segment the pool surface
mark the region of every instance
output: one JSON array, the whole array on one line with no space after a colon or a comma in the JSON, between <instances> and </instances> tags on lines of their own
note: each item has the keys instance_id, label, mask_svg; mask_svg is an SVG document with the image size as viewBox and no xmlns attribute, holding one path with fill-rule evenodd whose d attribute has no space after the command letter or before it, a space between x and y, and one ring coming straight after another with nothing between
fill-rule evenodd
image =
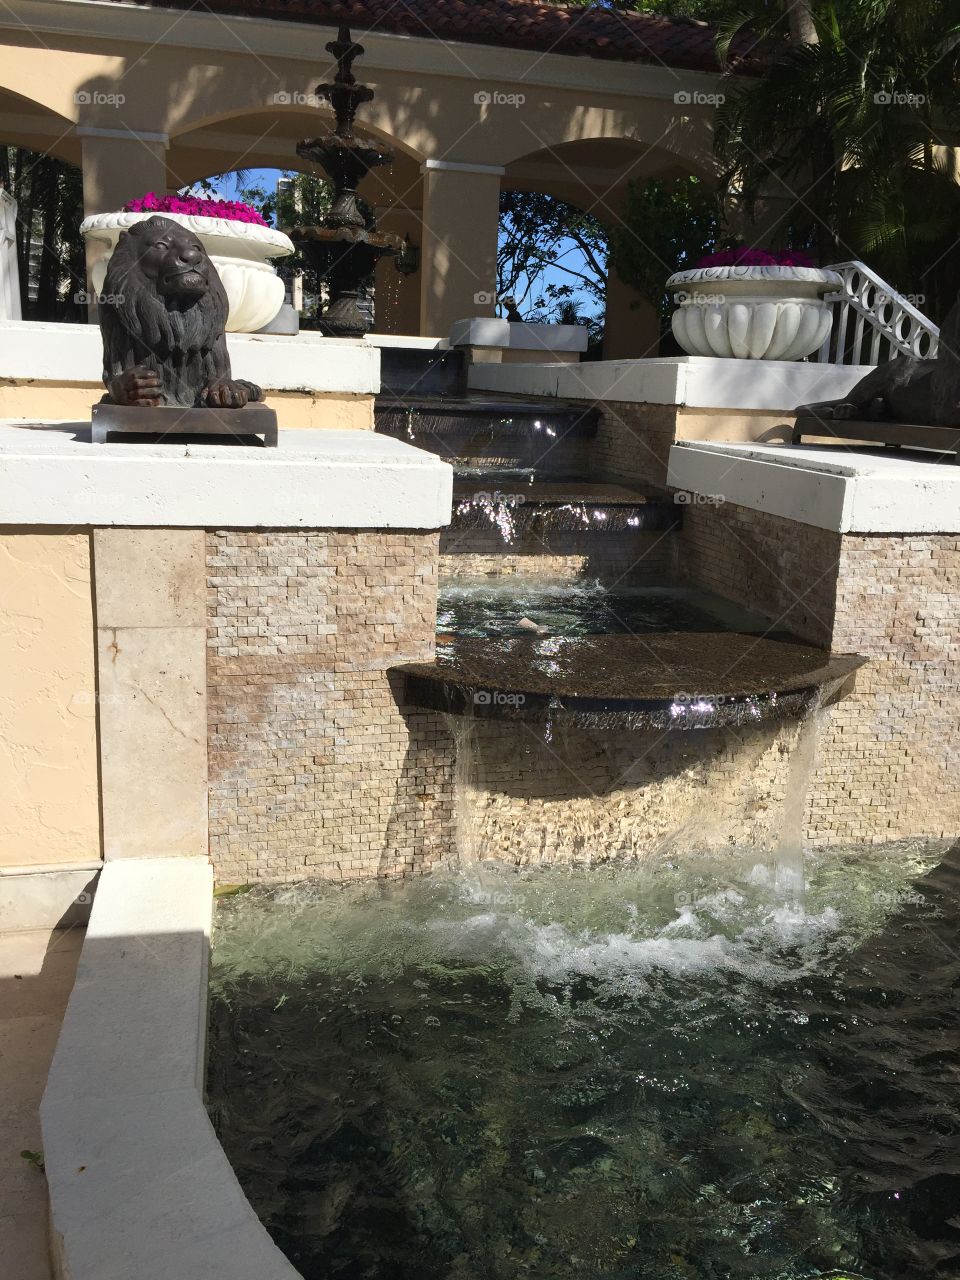
<instances>
[{"instance_id":1,"label":"pool surface","mask_svg":"<svg viewBox=\"0 0 960 1280\"><path fill-rule=\"evenodd\" d=\"M699 589L684 587L607 587L598 581L583 579L549 579L519 576L501 579L477 578L448 579L440 585L437 627L441 642L456 636L480 639L531 634L520 622L534 623L542 635L572 638L600 634L648 634L674 632L712 632L725 631L760 634L771 626L764 616Z\"/></svg>"},{"instance_id":2,"label":"pool surface","mask_svg":"<svg viewBox=\"0 0 960 1280\"><path fill-rule=\"evenodd\" d=\"M380 1280L585 1280L797 1280L837 1273L891 1280L926 1280L960 1273L960 1045L958 1037L960 854L903 845L808 861L807 888L777 889L776 870L741 855L724 866L645 864L523 871L483 864L405 883L292 887L256 892L220 905L213 952L209 1096L216 1127L247 1194L280 1246L307 1279Z\"/></svg>"}]
</instances>

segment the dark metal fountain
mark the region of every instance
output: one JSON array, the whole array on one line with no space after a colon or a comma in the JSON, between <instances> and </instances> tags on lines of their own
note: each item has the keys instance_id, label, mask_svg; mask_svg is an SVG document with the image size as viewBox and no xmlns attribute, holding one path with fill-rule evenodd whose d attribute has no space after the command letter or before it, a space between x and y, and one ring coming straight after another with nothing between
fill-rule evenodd
<instances>
[{"instance_id":1,"label":"dark metal fountain","mask_svg":"<svg viewBox=\"0 0 960 1280\"><path fill-rule=\"evenodd\" d=\"M380 257L398 254L404 247L400 237L377 230L375 214L358 199L357 187L370 170L391 163L394 152L354 133L355 117L359 106L374 99L374 92L369 86L357 83L352 71L353 62L365 52L361 44L353 42L348 25L340 24L337 39L325 46L337 59L337 70L333 83L317 85L316 93L329 101L336 115L334 134L324 138L306 139L297 145L297 154L320 165L334 183L334 203L320 226L296 226L291 234L301 254L329 285L330 299L320 318L321 332L338 337L361 337L370 327L358 301L371 282Z\"/></svg>"}]
</instances>

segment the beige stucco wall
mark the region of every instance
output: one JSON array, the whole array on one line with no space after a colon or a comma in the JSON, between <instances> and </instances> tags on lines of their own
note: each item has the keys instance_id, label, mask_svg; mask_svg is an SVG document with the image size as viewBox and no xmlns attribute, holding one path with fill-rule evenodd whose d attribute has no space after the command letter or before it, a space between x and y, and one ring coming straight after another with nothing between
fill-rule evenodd
<instances>
[{"instance_id":1,"label":"beige stucco wall","mask_svg":"<svg viewBox=\"0 0 960 1280\"><path fill-rule=\"evenodd\" d=\"M86 862L100 857L96 720L96 692L89 536L85 531L32 532L8 527L0 530L0 828L0 867Z\"/></svg>"},{"instance_id":2,"label":"beige stucco wall","mask_svg":"<svg viewBox=\"0 0 960 1280\"><path fill-rule=\"evenodd\" d=\"M0 381L0 419L55 419L89 423L91 408L103 394L102 385L91 383L61 383L9 379ZM264 403L277 412L279 424L284 428L373 430L373 396L324 393L268 392Z\"/></svg>"}]
</instances>

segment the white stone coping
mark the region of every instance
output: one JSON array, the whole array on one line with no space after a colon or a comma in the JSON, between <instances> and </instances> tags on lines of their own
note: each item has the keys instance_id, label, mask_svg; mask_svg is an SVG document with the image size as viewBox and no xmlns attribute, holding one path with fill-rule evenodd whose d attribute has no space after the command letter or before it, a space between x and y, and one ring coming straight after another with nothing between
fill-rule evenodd
<instances>
[{"instance_id":1,"label":"white stone coping","mask_svg":"<svg viewBox=\"0 0 960 1280\"><path fill-rule=\"evenodd\" d=\"M368 333L363 338L364 342L380 349L388 348L430 350L442 350L449 349L450 344L448 340L437 337L414 335L403 335Z\"/></svg>"},{"instance_id":2,"label":"white stone coping","mask_svg":"<svg viewBox=\"0 0 960 1280\"><path fill-rule=\"evenodd\" d=\"M685 356L563 364L473 364L468 373L470 388L484 391L590 400L676 405L688 408L761 410L788 413L802 404L842 397L871 369L866 366L847 366L790 361L737 360L714 357Z\"/></svg>"},{"instance_id":3,"label":"white stone coping","mask_svg":"<svg viewBox=\"0 0 960 1280\"><path fill-rule=\"evenodd\" d=\"M501 318L477 317L455 321L451 329L449 343L451 347L471 346L521 350L576 352L586 351L588 343L588 328L584 325L561 325L511 322Z\"/></svg>"},{"instance_id":4,"label":"white stone coping","mask_svg":"<svg viewBox=\"0 0 960 1280\"><path fill-rule=\"evenodd\" d=\"M93 862L0 867L0 933L28 930L65 928L84 923L88 916L102 862Z\"/></svg>"},{"instance_id":5,"label":"white stone coping","mask_svg":"<svg viewBox=\"0 0 960 1280\"><path fill-rule=\"evenodd\" d=\"M154 444L145 442L90 444L88 423L0 421L0 524L91 526L218 527L434 529L450 522L453 468L433 454L371 431L329 430L281 430L276 450L187 443Z\"/></svg>"},{"instance_id":6,"label":"white stone coping","mask_svg":"<svg viewBox=\"0 0 960 1280\"><path fill-rule=\"evenodd\" d=\"M671 446L667 484L674 488L717 501L729 502L805 524L842 533L912 534L917 533L960 533L960 466L951 463L847 452L841 448L827 448L682 441Z\"/></svg>"},{"instance_id":7,"label":"white stone coping","mask_svg":"<svg viewBox=\"0 0 960 1280\"><path fill-rule=\"evenodd\" d=\"M308 393L338 393L346 395L373 395L380 391L380 355L377 347L362 340L332 339L311 331L292 336L230 333L226 337L234 375L255 382L269 391L300 391ZM102 384L102 343L98 325L15 321L0 321L0 378L34 382Z\"/></svg>"},{"instance_id":8,"label":"white stone coping","mask_svg":"<svg viewBox=\"0 0 960 1280\"><path fill-rule=\"evenodd\" d=\"M213 899L213 873L206 858L122 859L105 863L41 1108L43 1151L50 1196L51 1229L56 1276L66 1280L168 1280L172 1277L204 1277L208 1280L296 1280L299 1274L274 1244L243 1193L203 1107L203 1088L209 942Z\"/></svg>"}]
</instances>

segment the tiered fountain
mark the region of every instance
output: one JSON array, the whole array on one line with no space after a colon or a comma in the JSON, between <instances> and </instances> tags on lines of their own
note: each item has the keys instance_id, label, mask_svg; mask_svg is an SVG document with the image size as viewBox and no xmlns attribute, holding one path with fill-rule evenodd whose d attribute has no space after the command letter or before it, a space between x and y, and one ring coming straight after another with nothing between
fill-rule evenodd
<instances>
[{"instance_id":1,"label":"tiered fountain","mask_svg":"<svg viewBox=\"0 0 960 1280\"><path fill-rule=\"evenodd\" d=\"M320 226L295 226L292 238L307 261L329 285L330 299L320 318L321 332L338 337L362 337L370 327L358 301L372 279L380 258L400 252L404 244L399 237L378 231L374 214L358 200L357 186L372 169L392 162L392 151L354 133L356 113L362 103L371 101L375 95L369 86L357 83L352 71L353 62L365 52L362 45L353 41L347 24L340 24L338 38L325 46L337 59L337 72L333 83L317 85L316 94L330 102L337 120L332 136L305 140L297 145L297 154L320 165L332 180L335 189L331 209Z\"/></svg>"}]
</instances>

